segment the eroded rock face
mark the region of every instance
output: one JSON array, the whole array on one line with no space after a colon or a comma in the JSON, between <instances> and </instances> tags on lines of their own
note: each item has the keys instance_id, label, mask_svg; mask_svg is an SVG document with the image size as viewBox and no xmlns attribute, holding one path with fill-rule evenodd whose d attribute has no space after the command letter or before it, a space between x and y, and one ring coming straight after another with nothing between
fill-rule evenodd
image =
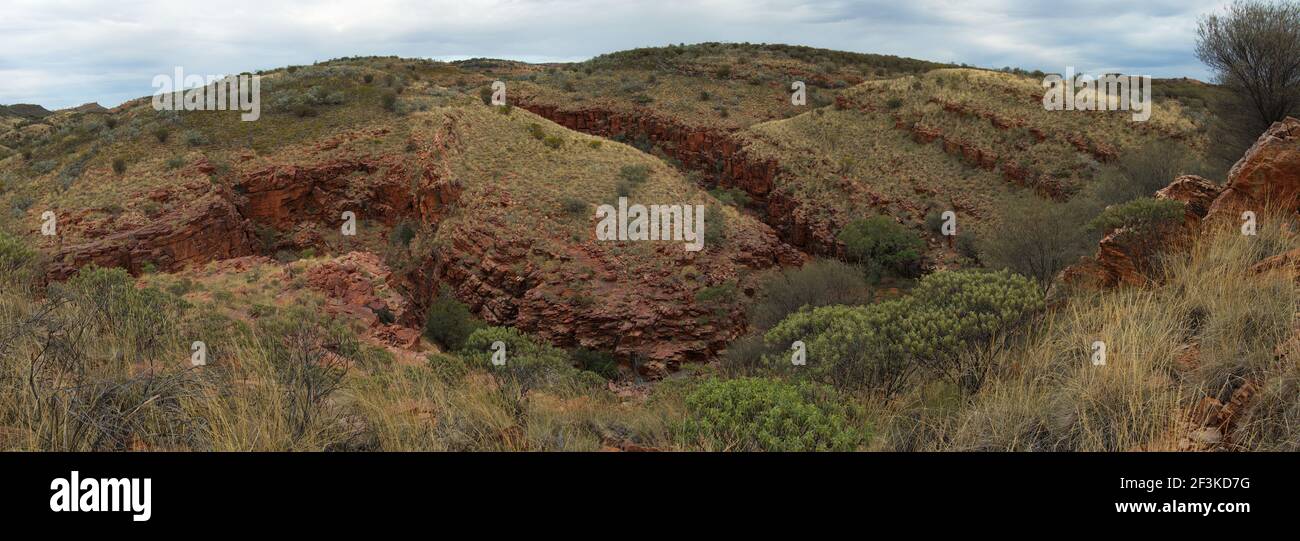
<instances>
[{"instance_id":1,"label":"eroded rock face","mask_svg":"<svg viewBox=\"0 0 1300 541\"><path fill-rule=\"evenodd\" d=\"M1266 209L1275 209L1286 212L1292 212L1300 208L1300 119L1288 118L1272 125L1231 169L1226 189L1211 207L1210 214L1235 219L1243 210L1252 210L1258 213Z\"/></svg>"},{"instance_id":2,"label":"eroded rock face","mask_svg":"<svg viewBox=\"0 0 1300 541\"><path fill-rule=\"evenodd\" d=\"M66 279L83 266L93 264L103 267L122 267L137 275L148 264L166 272L209 261L254 254L254 244L250 225L233 202L238 197L228 189L218 187L179 209L149 224L114 233L84 243L55 247L47 275L54 280Z\"/></svg>"},{"instance_id":3,"label":"eroded rock face","mask_svg":"<svg viewBox=\"0 0 1300 541\"><path fill-rule=\"evenodd\" d=\"M412 310L410 303L399 293L389 288L378 289L375 284L388 284L392 275L388 268L374 253L352 252L310 268L305 273L305 281L312 288L324 294L327 300L324 309L335 314L343 314L356 318L366 327L365 336L379 343L410 350L418 344L420 336L418 319Z\"/></svg>"},{"instance_id":4,"label":"eroded rock face","mask_svg":"<svg viewBox=\"0 0 1300 541\"><path fill-rule=\"evenodd\" d=\"M602 137L620 136L633 140L643 138L655 144L686 167L701 173L708 184L743 190L763 207L764 221L778 232L782 240L814 254L836 256L843 251L835 236L838 226L820 219L811 218L801 211L799 201L773 188L781 167L777 161L759 159L746 152L743 142L726 130L693 127L644 111L634 114L596 107L567 112L554 105L517 100L517 105L567 128Z\"/></svg>"},{"instance_id":5,"label":"eroded rock face","mask_svg":"<svg viewBox=\"0 0 1300 541\"><path fill-rule=\"evenodd\" d=\"M1223 187L1196 175L1184 175L1177 178L1167 186L1156 192L1155 197L1161 199L1181 201L1185 204L1185 212L1184 223L1190 227L1197 226L1208 214L1211 206L1223 191Z\"/></svg>"}]
</instances>

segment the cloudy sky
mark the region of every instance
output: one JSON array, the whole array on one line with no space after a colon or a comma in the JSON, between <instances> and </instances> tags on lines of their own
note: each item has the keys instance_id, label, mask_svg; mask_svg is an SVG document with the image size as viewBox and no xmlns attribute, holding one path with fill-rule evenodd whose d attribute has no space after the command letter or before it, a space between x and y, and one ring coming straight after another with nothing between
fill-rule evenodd
<instances>
[{"instance_id":1,"label":"cloudy sky","mask_svg":"<svg viewBox=\"0 0 1300 541\"><path fill-rule=\"evenodd\" d=\"M208 0L197 2L170 0L3 0L0 4L0 104L37 103L56 109L94 101L109 106L152 93L151 79L182 65L189 74L228 74L356 55L393 55L450 60L481 56L533 61L573 61L628 48L709 41L800 44L842 50L889 54L990 67L1013 66L1059 72L1069 65L1085 71L1119 71L1163 77L1184 76L1204 79L1208 76L1193 54L1196 20L1202 14L1221 9L1223 0L871 0L843 1L757 0L314 0Z\"/></svg>"}]
</instances>

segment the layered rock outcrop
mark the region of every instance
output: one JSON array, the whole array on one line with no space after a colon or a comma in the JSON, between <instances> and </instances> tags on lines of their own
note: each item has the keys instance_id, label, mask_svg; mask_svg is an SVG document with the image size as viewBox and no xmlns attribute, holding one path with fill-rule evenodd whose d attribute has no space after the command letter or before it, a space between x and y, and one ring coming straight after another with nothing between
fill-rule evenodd
<instances>
[{"instance_id":1,"label":"layered rock outcrop","mask_svg":"<svg viewBox=\"0 0 1300 541\"><path fill-rule=\"evenodd\" d=\"M596 107L573 110L564 110L555 105L522 100L517 105L567 128L598 136L623 139L631 141L646 140L654 144L686 167L701 174L706 184L744 190L762 210L764 221L778 232L782 240L811 253L822 255L838 255L841 249L835 237L837 229L834 224L811 217L800 209L801 202L774 187L782 166L775 160L758 158L747 152L743 141L728 130L694 127L643 109L634 113Z\"/></svg>"},{"instance_id":2,"label":"layered rock outcrop","mask_svg":"<svg viewBox=\"0 0 1300 541\"><path fill-rule=\"evenodd\" d=\"M234 202L239 197L226 187L214 187L210 192L200 195L192 202L150 223L83 242L54 248L52 260L47 272L49 277L56 280L66 279L83 266L93 264L104 267L121 267L137 274L149 265L161 270L170 271L213 260L255 254L251 225Z\"/></svg>"},{"instance_id":3,"label":"layered rock outcrop","mask_svg":"<svg viewBox=\"0 0 1300 541\"><path fill-rule=\"evenodd\" d=\"M1241 211L1252 210L1258 214L1265 210L1274 210L1290 212L1300 209L1300 119L1288 118L1272 125L1231 169L1226 188L1211 206L1210 215L1236 220Z\"/></svg>"}]
</instances>

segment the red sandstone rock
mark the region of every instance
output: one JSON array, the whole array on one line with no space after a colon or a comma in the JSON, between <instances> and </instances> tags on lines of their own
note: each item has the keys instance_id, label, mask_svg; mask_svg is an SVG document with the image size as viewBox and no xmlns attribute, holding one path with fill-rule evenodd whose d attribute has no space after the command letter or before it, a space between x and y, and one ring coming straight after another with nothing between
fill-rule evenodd
<instances>
[{"instance_id":1,"label":"red sandstone rock","mask_svg":"<svg viewBox=\"0 0 1300 541\"><path fill-rule=\"evenodd\" d=\"M1288 118L1272 125L1231 169L1226 188L1210 209L1210 215L1227 214L1234 220L1241 211L1252 210L1258 213L1271 208L1286 212L1293 212L1300 208L1300 119Z\"/></svg>"}]
</instances>

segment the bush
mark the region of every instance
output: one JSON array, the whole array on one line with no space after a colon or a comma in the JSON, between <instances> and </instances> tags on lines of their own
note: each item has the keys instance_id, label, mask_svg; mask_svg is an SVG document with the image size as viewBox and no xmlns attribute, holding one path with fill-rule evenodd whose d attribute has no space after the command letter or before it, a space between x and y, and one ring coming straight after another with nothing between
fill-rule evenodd
<instances>
[{"instance_id":1,"label":"bush","mask_svg":"<svg viewBox=\"0 0 1300 541\"><path fill-rule=\"evenodd\" d=\"M1037 280L1045 290L1061 270L1096 248L1096 237L1087 230L1086 222L1095 210L1090 202L1075 200L1065 203L1051 203L1029 194L1008 201L1000 208L998 225L989 229L977 242L979 259L991 268L1006 269ZM961 232L958 241L968 237L968 232Z\"/></svg>"},{"instance_id":2,"label":"bush","mask_svg":"<svg viewBox=\"0 0 1300 541\"><path fill-rule=\"evenodd\" d=\"M1191 151L1187 146L1176 141L1161 140L1149 143L1125 153L1116 164L1103 170L1091 192L1103 206L1126 202L1139 197L1150 197L1158 190L1163 188L1181 174L1206 174L1207 167Z\"/></svg>"},{"instance_id":3,"label":"bush","mask_svg":"<svg viewBox=\"0 0 1300 541\"><path fill-rule=\"evenodd\" d=\"M521 390L576 384L580 385L593 384L601 378L591 375L585 377L572 366L573 362L564 351L534 340L516 329L507 327L487 326L475 330L466 340L459 354L469 360L469 366L489 369L503 378L505 382L517 387ZM495 352L491 345L499 341L505 345L505 365L497 366L491 363L491 357Z\"/></svg>"},{"instance_id":4,"label":"bush","mask_svg":"<svg viewBox=\"0 0 1300 541\"><path fill-rule=\"evenodd\" d=\"M863 279L862 270L835 260L816 260L797 268L787 268L760 283L758 299L750 308L749 315L751 326L764 331L805 306L816 307L830 305L851 305L869 302L871 296L868 284Z\"/></svg>"},{"instance_id":5,"label":"bush","mask_svg":"<svg viewBox=\"0 0 1300 541\"><path fill-rule=\"evenodd\" d=\"M391 112L395 112L397 103L397 93L390 91L386 91L381 96L381 104L384 109Z\"/></svg>"},{"instance_id":6,"label":"bush","mask_svg":"<svg viewBox=\"0 0 1300 541\"><path fill-rule=\"evenodd\" d=\"M192 147L200 146L205 144L209 141L202 133L195 130L187 130L184 135L184 139L187 144Z\"/></svg>"},{"instance_id":7,"label":"bush","mask_svg":"<svg viewBox=\"0 0 1300 541\"><path fill-rule=\"evenodd\" d=\"M126 161L122 158L115 158L112 162L112 169L115 173L119 175L123 174L126 170Z\"/></svg>"},{"instance_id":8,"label":"bush","mask_svg":"<svg viewBox=\"0 0 1300 541\"><path fill-rule=\"evenodd\" d=\"M888 273L903 277L915 276L920 270L921 254L925 246L921 238L905 227L884 216L876 216L871 218L855 221L847 226L839 233L838 238L845 246L845 253L849 261L861 264L870 280L877 281Z\"/></svg>"},{"instance_id":9,"label":"bush","mask_svg":"<svg viewBox=\"0 0 1300 541\"><path fill-rule=\"evenodd\" d=\"M368 73L364 75L363 76L363 82L366 84L370 84L372 83L374 79L374 75L369 73Z\"/></svg>"},{"instance_id":10,"label":"bush","mask_svg":"<svg viewBox=\"0 0 1300 541\"><path fill-rule=\"evenodd\" d=\"M1181 222L1185 214L1183 202L1143 197L1122 204L1108 207L1088 225L1091 229L1103 232L1125 227L1144 232Z\"/></svg>"},{"instance_id":11,"label":"bush","mask_svg":"<svg viewBox=\"0 0 1300 541\"><path fill-rule=\"evenodd\" d=\"M17 286L25 286L34 275L33 267L37 258L37 252L27 246L19 239L0 231L0 283L8 283Z\"/></svg>"},{"instance_id":12,"label":"bush","mask_svg":"<svg viewBox=\"0 0 1300 541\"><path fill-rule=\"evenodd\" d=\"M704 244L706 249L713 247L719 247L726 238L728 229L727 222L727 216L720 205L713 204L706 207L706 215L704 237Z\"/></svg>"},{"instance_id":13,"label":"bush","mask_svg":"<svg viewBox=\"0 0 1300 541\"><path fill-rule=\"evenodd\" d=\"M468 338L479 325L470 312L467 306L455 299L448 290L443 289L428 309L424 331L425 336L449 350L459 350L463 348Z\"/></svg>"},{"instance_id":14,"label":"bush","mask_svg":"<svg viewBox=\"0 0 1300 541\"><path fill-rule=\"evenodd\" d=\"M752 203L748 193L741 189L737 188L716 188L709 191L710 195L722 203L727 205L739 207L746 207Z\"/></svg>"},{"instance_id":15,"label":"bush","mask_svg":"<svg viewBox=\"0 0 1300 541\"><path fill-rule=\"evenodd\" d=\"M557 136L551 135L544 138L543 143L548 147L552 149L558 149L562 147L564 142L564 138Z\"/></svg>"},{"instance_id":16,"label":"bush","mask_svg":"<svg viewBox=\"0 0 1300 541\"><path fill-rule=\"evenodd\" d=\"M166 143L169 137L170 133L166 127L162 126L157 126L152 132L153 135L159 143Z\"/></svg>"},{"instance_id":17,"label":"bush","mask_svg":"<svg viewBox=\"0 0 1300 541\"><path fill-rule=\"evenodd\" d=\"M626 165L621 168L619 174L619 178L628 182L635 184L640 184L648 180L650 171L648 165Z\"/></svg>"},{"instance_id":18,"label":"bush","mask_svg":"<svg viewBox=\"0 0 1300 541\"><path fill-rule=\"evenodd\" d=\"M688 416L682 427L682 437L687 443L698 444L715 451L767 451L790 452L819 451L852 451L865 441L863 433L850 425L846 411L837 405L833 391L806 383L795 385L766 378L742 378L729 380L709 379L686 397Z\"/></svg>"},{"instance_id":19,"label":"bush","mask_svg":"<svg viewBox=\"0 0 1300 541\"><path fill-rule=\"evenodd\" d=\"M567 214L574 216L581 216L587 213L590 207L590 206L586 201L575 198L565 198L563 202L563 211Z\"/></svg>"},{"instance_id":20,"label":"bush","mask_svg":"<svg viewBox=\"0 0 1300 541\"><path fill-rule=\"evenodd\" d=\"M543 140L546 136L546 135L542 127L538 124L534 123L530 123L526 128L530 136L537 140Z\"/></svg>"},{"instance_id":21,"label":"bush","mask_svg":"<svg viewBox=\"0 0 1300 541\"><path fill-rule=\"evenodd\" d=\"M1042 292L1028 279L1008 272L959 271L935 273L925 277L908 297L861 307L830 306L800 311L788 317L765 334L764 340L772 350L789 348L795 340L805 341L807 367L799 371L816 379L851 388L874 388L890 394L900 391L910 373L919 368L931 369L970 390L978 389L985 375L987 366L972 366L970 350L1023 323L1043 306ZM772 356L770 364L789 367L790 363L784 352Z\"/></svg>"},{"instance_id":22,"label":"bush","mask_svg":"<svg viewBox=\"0 0 1300 541\"><path fill-rule=\"evenodd\" d=\"M619 363L613 354L606 352L578 348L572 351L571 356L576 366L580 369L592 372L608 380L616 379L619 375Z\"/></svg>"},{"instance_id":23,"label":"bush","mask_svg":"<svg viewBox=\"0 0 1300 541\"><path fill-rule=\"evenodd\" d=\"M390 234L389 241L391 245L399 245L407 248L416 235L416 231L413 225L408 221L404 220L395 227Z\"/></svg>"}]
</instances>

